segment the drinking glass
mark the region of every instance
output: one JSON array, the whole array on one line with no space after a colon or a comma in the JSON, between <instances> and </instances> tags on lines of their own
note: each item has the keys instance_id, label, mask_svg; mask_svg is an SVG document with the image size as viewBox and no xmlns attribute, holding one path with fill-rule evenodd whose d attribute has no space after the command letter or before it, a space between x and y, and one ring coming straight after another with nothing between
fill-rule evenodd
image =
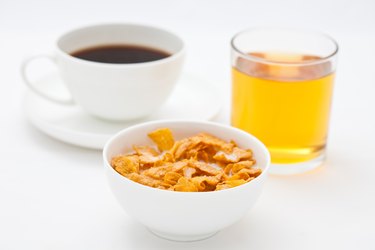
<instances>
[{"instance_id":1,"label":"drinking glass","mask_svg":"<svg viewBox=\"0 0 375 250\"><path fill-rule=\"evenodd\" d=\"M331 37L320 33L302 30L262 28L263 29L249 29L235 35L231 42L232 90L231 124L256 136L266 145L271 154L272 164L270 172L277 174L291 174L303 172L315 168L321 164L325 157L330 112L337 59L338 45Z\"/></svg>"}]
</instances>

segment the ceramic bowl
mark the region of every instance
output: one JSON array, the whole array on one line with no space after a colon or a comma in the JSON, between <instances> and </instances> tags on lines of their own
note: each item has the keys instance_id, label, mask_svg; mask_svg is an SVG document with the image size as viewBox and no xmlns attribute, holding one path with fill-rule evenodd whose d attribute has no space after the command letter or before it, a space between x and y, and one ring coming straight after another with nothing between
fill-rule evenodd
<instances>
[{"instance_id":1,"label":"ceramic bowl","mask_svg":"<svg viewBox=\"0 0 375 250\"><path fill-rule=\"evenodd\" d=\"M126 212L148 228L155 234L166 239L181 241L190 241L204 239L233 224L241 219L255 204L260 194L267 175L270 163L270 155L265 146L255 137L241 130L228 126L210 122L196 121L155 121L141 124L124 129L112 137L106 144L103 151L104 163L110 187L115 197ZM130 180L116 172L110 165L111 158L119 154L132 151L132 145L152 145L151 140L146 136L149 132L162 127L169 127L177 140L203 132L207 132L227 141L234 140L240 147L252 149L257 162L256 166L263 170L262 174L250 182L234 188L218 191L194 193L163 190L145 186Z\"/></svg>"}]
</instances>

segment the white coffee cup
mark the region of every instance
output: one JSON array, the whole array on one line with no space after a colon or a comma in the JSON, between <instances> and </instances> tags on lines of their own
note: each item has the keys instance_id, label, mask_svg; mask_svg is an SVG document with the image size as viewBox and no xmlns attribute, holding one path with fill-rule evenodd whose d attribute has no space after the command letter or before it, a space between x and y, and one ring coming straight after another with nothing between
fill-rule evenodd
<instances>
[{"instance_id":1,"label":"white coffee cup","mask_svg":"<svg viewBox=\"0 0 375 250\"><path fill-rule=\"evenodd\" d=\"M116 121L138 119L151 114L165 102L173 89L180 75L183 66L185 46L181 38L174 34L162 29L145 25L131 24L101 24L73 30L61 36L56 42L56 53L52 55L38 55L25 60L21 68L23 79L33 92L51 101L64 105L78 104L91 115L104 119ZM170 56L158 60L140 63L118 64L95 62L73 57L71 53L87 48L106 45L117 45L119 44L134 45L152 48L167 52ZM71 95L71 99L59 99L48 94L48 92L38 87L30 81L26 71L29 63L38 58L48 58L57 65L61 77Z\"/></svg>"}]
</instances>

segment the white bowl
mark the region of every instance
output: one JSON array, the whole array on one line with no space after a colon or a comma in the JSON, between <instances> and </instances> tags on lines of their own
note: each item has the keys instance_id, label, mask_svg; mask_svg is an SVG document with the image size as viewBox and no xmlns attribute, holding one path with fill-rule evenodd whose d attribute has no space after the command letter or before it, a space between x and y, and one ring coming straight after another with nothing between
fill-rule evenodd
<instances>
[{"instance_id":1,"label":"white bowl","mask_svg":"<svg viewBox=\"0 0 375 250\"><path fill-rule=\"evenodd\" d=\"M270 163L270 155L265 146L255 137L241 130L232 127L210 122L196 121L155 121L141 124L124 129L110 139L106 144L103 152L104 162L110 187L118 201L127 213L147 227L158 236L168 239L180 241L190 241L203 239L215 234L220 230L231 225L241 219L255 203L259 196L266 178ZM256 167L263 169L262 174L250 182L237 187L219 191L193 193L185 192L176 192L148 187L130 180L116 172L110 165L111 158L119 154L131 151L133 145L151 145L152 143L146 134L160 127L169 127L177 140L203 132L207 132L227 141L234 140L240 147L252 149L257 162Z\"/></svg>"}]
</instances>

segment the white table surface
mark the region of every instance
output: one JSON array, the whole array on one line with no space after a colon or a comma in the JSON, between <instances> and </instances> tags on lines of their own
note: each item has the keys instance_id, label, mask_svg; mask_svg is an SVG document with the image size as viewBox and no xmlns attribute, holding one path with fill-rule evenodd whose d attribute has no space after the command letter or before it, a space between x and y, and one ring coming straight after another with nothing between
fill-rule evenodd
<instances>
[{"instance_id":1,"label":"white table surface","mask_svg":"<svg viewBox=\"0 0 375 250\"><path fill-rule=\"evenodd\" d=\"M20 1L0 0L0 122L0 249L181 249L375 249L375 73L375 1L257 1L178 1L174 0L144 1L40 1ZM168 28L183 36L188 46L188 57L185 70L210 79L223 94L224 108L215 121L228 123L230 79L229 60L229 40L234 33L249 26L272 26L312 28L325 31L337 39L341 47L330 129L327 160L323 167L305 174L285 177L270 176L259 201L243 220L207 240L190 243L180 243L159 239L123 212L108 189L102 165L101 152L71 146L55 140L38 131L26 120L22 104L26 89L19 75L19 65L23 58L34 53L51 51L54 39L61 33L79 25L112 21L126 21L148 23Z\"/></svg>"}]
</instances>

